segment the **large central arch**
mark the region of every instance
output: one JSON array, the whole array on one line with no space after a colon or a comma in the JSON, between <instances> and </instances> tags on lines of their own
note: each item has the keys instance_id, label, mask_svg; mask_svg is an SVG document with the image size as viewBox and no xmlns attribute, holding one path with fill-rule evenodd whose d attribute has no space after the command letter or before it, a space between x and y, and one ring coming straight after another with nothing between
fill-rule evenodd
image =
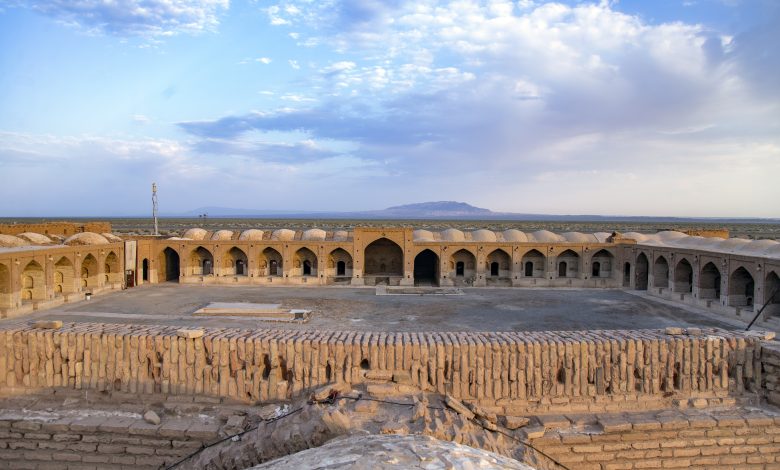
<instances>
[{"instance_id":1,"label":"large central arch","mask_svg":"<svg viewBox=\"0 0 780 470\"><path fill-rule=\"evenodd\" d=\"M202 246L200 246L193 250L190 257L190 263L191 273L194 275L213 275L213 256L210 251Z\"/></svg>"},{"instance_id":2,"label":"large central arch","mask_svg":"<svg viewBox=\"0 0 780 470\"><path fill-rule=\"evenodd\" d=\"M438 285L439 273L439 258L434 252L429 249L425 249L416 256L414 260L414 279L415 285Z\"/></svg>"},{"instance_id":3,"label":"large central arch","mask_svg":"<svg viewBox=\"0 0 780 470\"><path fill-rule=\"evenodd\" d=\"M347 251L342 248L337 248L328 255L327 274L328 279L334 282L347 282L352 277L353 265L352 257Z\"/></svg>"},{"instance_id":4,"label":"large central arch","mask_svg":"<svg viewBox=\"0 0 780 470\"><path fill-rule=\"evenodd\" d=\"M571 249L568 249L557 256L557 277L562 278L577 278L579 271L579 255Z\"/></svg>"},{"instance_id":5,"label":"large central arch","mask_svg":"<svg viewBox=\"0 0 780 470\"><path fill-rule=\"evenodd\" d=\"M403 252L400 246L388 239L381 238L369 244L366 248L364 253L365 263L364 271L366 275L378 275L403 276Z\"/></svg>"}]
</instances>

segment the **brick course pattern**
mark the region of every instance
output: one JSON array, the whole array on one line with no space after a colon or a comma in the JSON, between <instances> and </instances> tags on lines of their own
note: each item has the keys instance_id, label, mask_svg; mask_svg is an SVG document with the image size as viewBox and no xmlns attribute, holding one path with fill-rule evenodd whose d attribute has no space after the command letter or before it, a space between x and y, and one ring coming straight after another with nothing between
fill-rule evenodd
<instances>
[{"instance_id":1,"label":"brick course pattern","mask_svg":"<svg viewBox=\"0 0 780 470\"><path fill-rule=\"evenodd\" d=\"M192 453L206 443L216 440L218 436L218 425L193 424L185 422L181 425L174 420L160 425L151 425L139 419L104 417L88 417L49 421L0 419L0 468L17 469L81 469L86 470L109 469L157 469L164 465L169 465Z\"/></svg>"},{"instance_id":2,"label":"brick course pattern","mask_svg":"<svg viewBox=\"0 0 780 470\"><path fill-rule=\"evenodd\" d=\"M423 389L503 408L507 414L554 411L557 407L569 411L619 410L670 406L672 398L723 397L761 389L761 340L756 336L719 330L705 330L696 335L669 335L657 330L507 333L392 333L217 329L205 329L203 337L188 339L177 336L175 327L86 323L67 323L58 331L8 325L0 331L0 389L58 387L126 392L200 395L254 402L292 399L326 383L371 383L371 370L408 374L410 390Z\"/></svg>"},{"instance_id":3,"label":"brick course pattern","mask_svg":"<svg viewBox=\"0 0 780 470\"><path fill-rule=\"evenodd\" d=\"M780 417L756 412L729 410L711 417L701 413L685 414L673 411L663 412L659 417L634 416L612 417L584 428L565 428L546 431L543 437L531 440L533 445L571 469L584 470L658 469L675 468L708 469L780 469Z\"/></svg>"}]
</instances>

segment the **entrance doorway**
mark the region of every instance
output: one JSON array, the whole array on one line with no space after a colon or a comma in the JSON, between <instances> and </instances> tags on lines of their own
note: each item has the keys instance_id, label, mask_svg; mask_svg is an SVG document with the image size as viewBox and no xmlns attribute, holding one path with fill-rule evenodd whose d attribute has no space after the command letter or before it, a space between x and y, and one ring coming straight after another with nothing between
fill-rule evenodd
<instances>
[{"instance_id":1,"label":"entrance doorway","mask_svg":"<svg viewBox=\"0 0 780 470\"><path fill-rule=\"evenodd\" d=\"M414 262L414 277L415 285L438 285L439 257L432 251L427 249L416 255Z\"/></svg>"}]
</instances>

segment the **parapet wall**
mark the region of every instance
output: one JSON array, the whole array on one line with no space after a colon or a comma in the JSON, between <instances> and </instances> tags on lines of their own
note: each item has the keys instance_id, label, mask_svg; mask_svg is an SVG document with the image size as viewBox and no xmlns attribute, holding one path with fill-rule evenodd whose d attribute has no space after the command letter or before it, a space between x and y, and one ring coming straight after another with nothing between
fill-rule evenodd
<instances>
[{"instance_id":1,"label":"parapet wall","mask_svg":"<svg viewBox=\"0 0 780 470\"><path fill-rule=\"evenodd\" d=\"M736 395L761 388L761 342L758 336L715 330L695 331L675 336L657 330L514 333L385 333L218 329L207 329L201 338L178 337L175 327L70 322L58 330L6 326L0 333L0 389L58 387L139 393L202 395L251 402L291 399L327 383L363 383L389 376L412 392L418 389L447 393L462 399L504 408L505 413L663 408L669 406L671 399Z\"/></svg>"},{"instance_id":2,"label":"parapet wall","mask_svg":"<svg viewBox=\"0 0 780 470\"><path fill-rule=\"evenodd\" d=\"M104 222L86 222L82 223L66 222L27 223L17 224L0 224L0 234L12 235L16 235L27 232L39 233L46 235L56 235L69 236L74 234L83 232L108 233L112 233L112 226L110 222Z\"/></svg>"}]
</instances>

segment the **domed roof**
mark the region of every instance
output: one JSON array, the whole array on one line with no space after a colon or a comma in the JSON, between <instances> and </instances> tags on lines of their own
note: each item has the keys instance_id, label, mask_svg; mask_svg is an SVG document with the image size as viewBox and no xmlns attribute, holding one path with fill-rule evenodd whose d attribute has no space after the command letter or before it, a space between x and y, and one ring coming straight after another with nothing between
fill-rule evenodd
<instances>
[{"instance_id":1,"label":"domed roof","mask_svg":"<svg viewBox=\"0 0 780 470\"><path fill-rule=\"evenodd\" d=\"M511 242L527 242L528 238L525 233L519 230L515 229L509 229L502 232L503 237L504 241Z\"/></svg>"},{"instance_id":2,"label":"domed roof","mask_svg":"<svg viewBox=\"0 0 780 470\"><path fill-rule=\"evenodd\" d=\"M16 247L27 246L31 244L29 242L21 238L15 236L9 235L0 234L0 247L5 248L11 248Z\"/></svg>"},{"instance_id":3,"label":"domed roof","mask_svg":"<svg viewBox=\"0 0 780 470\"><path fill-rule=\"evenodd\" d=\"M289 241L294 239L295 235L295 231L287 229L277 229L272 232L272 239L282 241Z\"/></svg>"},{"instance_id":4,"label":"domed roof","mask_svg":"<svg viewBox=\"0 0 780 470\"><path fill-rule=\"evenodd\" d=\"M229 230L218 230L211 236L211 240L214 241L224 241L231 240L233 236L233 232Z\"/></svg>"},{"instance_id":5,"label":"domed roof","mask_svg":"<svg viewBox=\"0 0 780 470\"><path fill-rule=\"evenodd\" d=\"M559 235L564 238L567 242L574 243L598 243L598 239L592 234L586 234L579 232L567 232Z\"/></svg>"},{"instance_id":6,"label":"domed roof","mask_svg":"<svg viewBox=\"0 0 780 470\"><path fill-rule=\"evenodd\" d=\"M254 241L261 241L264 235L264 231L256 229L249 229L242 232L239 237L239 240Z\"/></svg>"},{"instance_id":7,"label":"domed roof","mask_svg":"<svg viewBox=\"0 0 780 470\"><path fill-rule=\"evenodd\" d=\"M208 235L207 231L201 228L190 228L182 234L182 238L186 239L197 240L203 240L207 239Z\"/></svg>"},{"instance_id":8,"label":"domed roof","mask_svg":"<svg viewBox=\"0 0 780 470\"><path fill-rule=\"evenodd\" d=\"M676 240L690 236L686 234L678 231L661 231L656 234L657 238L665 242L669 242L675 240Z\"/></svg>"},{"instance_id":9,"label":"domed roof","mask_svg":"<svg viewBox=\"0 0 780 470\"><path fill-rule=\"evenodd\" d=\"M326 236L326 231L319 229L310 229L303 232L302 236L302 240L311 241L321 241L325 240Z\"/></svg>"},{"instance_id":10,"label":"domed roof","mask_svg":"<svg viewBox=\"0 0 780 470\"><path fill-rule=\"evenodd\" d=\"M99 234L91 232L81 232L73 235L67 238L64 242L65 245L74 246L93 245L108 244L109 242L106 238Z\"/></svg>"},{"instance_id":11,"label":"domed roof","mask_svg":"<svg viewBox=\"0 0 780 470\"><path fill-rule=\"evenodd\" d=\"M529 241L532 241L540 243L549 243L562 242L566 241L564 238L552 232L545 230L540 230L534 232L529 235Z\"/></svg>"},{"instance_id":12,"label":"domed roof","mask_svg":"<svg viewBox=\"0 0 780 470\"><path fill-rule=\"evenodd\" d=\"M463 232L454 228L450 228L440 232L441 240L451 242L461 242L465 241L465 236Z\"/></svg>"},{"instance_id":13,"label":"domed roof","mask_svg":"<svg viewBox=\"0 0 780 470\"><path fill-rule=\"evenodd\" d=\"M640 233L636 232L626 232L621 235L625 238L632 239L639 243L646 241L649 237L645 234Z\"/></svg>"},{"instance_id":14,"label":"domed roof","mask_svg":"<svg viewBox=\"0 0 780 470\"><path fill-rule=\"evenodd\" d=\"M123 242L122 238L111 233L102 233L101 235L107 239L110 243L114 243Z\"/></svg>"},{"instance_id":15,"label":"domed roof","mask_svg":"<svg viewBox=\"0 0 780 470\"><path fill-rule=\"evenodd\" d=\"M16 236L33 244L40 245L44 245L51 244L52 240L48 237L44 235L38 233L30 232L25 232Z\"/></svg>"},{"instance_id":16,"label":"domed roof","mask_svg":"<svg viewBox=\"0 0 780 470\"><path fill-rule=\"evenodd\" d=\"M495 232L489 230L483 229L479 229L471 232L471 240L479 242L497 242L497 237Z\"/></svg>"},{"instance_id":17,"label":"domed roof","mask_svg":"<svg viewBox=\"0 0 780 470\"><path fill-rule=\"evenodd\" d=\"M427 230L423 230L419 229L421 230L415 230L413 233L413 240L416 241L434 241L434 238L433 233Z\"/></svg>"},{"instance_id":18,"label":"domed roof","mask_svg":"<svg viewBox=\"0 0 780 470\"><path fill-rule=\"evenodd\" d=\"M744 245L736 250L742 253L751 254L757 256L761 256L766 254L768 250L780 244L780 243L775 240L763 239L765 240L754 240L749 243Z\"/></svg>"},{"instance_id":19,"label":"domed roof","mask_svg":"<svg viewBox=\"0 0 780 470\"><path fill-rule=\"evenodd\" d=\"M333 241L345 241L349 239L349 232L342 230L338 230L340 231L335 231L333 234Z\"/></svg>"},{"instance_id":20,"label":"domed roof","mask_svg":"<svg viewBox=\"0 0 780 470\"><path fill-rule=\"evenodd\" d=\"M607 243L609 238L612 236L612 233L606 232L594 232L593 235L599 243Z\"/></svg>"}]
</instances>

